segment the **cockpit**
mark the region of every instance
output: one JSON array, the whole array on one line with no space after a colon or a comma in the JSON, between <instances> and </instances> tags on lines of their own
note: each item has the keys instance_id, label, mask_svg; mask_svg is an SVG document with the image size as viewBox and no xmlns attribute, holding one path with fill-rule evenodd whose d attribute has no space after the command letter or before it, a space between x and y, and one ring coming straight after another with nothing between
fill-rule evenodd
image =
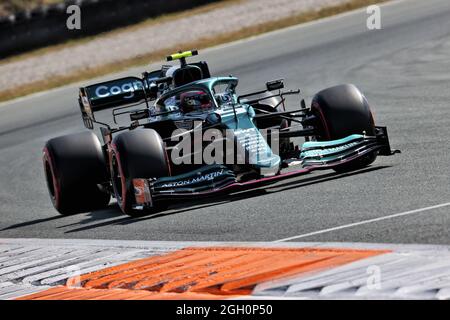
<instances>
[{"instance_id":1,"label":"cockpit","mask_svg":"<svg viewBox=\"0 0 450 320\"><path fill-rule=\"evenodd\" d=\"M178 111L183 114L198 113L205 113L218 108L224 108L237 102L236 94L234 89L236 84L234 78L218 80L210 79L213 83L211 87L208 86L208 79L200 85L187 86L184 90L174 90L171 94L161 97L155 104L156 113L173 112Z\"/></svg>"}]
</instances>

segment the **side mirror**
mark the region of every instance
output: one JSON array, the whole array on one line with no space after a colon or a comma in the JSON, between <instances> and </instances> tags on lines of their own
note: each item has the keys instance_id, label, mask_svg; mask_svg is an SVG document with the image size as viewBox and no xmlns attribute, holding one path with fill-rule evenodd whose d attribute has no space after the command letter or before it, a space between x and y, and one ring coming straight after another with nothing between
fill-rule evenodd
<instances>
[{"instance_id":1,"label":"side mirror","mask_svg":"<svg viewBox=\"0 0 450 320\"><path fill-rule=\"evenodd\" d=\"M268 91L272 91L279 90L284 88L284 80L282 79L278 79L280 80L275 80L267 82L266 85Z\"/></svg>"},{"instance_id":2,"label":"side mirror","mask_svg":"<svg viewBox=\"0 0 450 320\"><path fill-rule=\"evenodd\" d=\"M307 107L306 108L306 103L304 99L302 99L301 102L301 109L306 109Z\"/></svg>"}]
</instances>

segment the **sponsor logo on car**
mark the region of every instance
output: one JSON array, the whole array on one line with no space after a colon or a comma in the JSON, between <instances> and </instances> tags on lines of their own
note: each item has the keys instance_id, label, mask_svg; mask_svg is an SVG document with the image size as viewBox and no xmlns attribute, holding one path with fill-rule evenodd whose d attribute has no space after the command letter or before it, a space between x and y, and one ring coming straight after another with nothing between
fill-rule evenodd
<instances>
[{"instance_id":1,"label":"sponsor logo on car","mask_svg":"<svg viewBox=\"0 0 450 320\"><path fill-rule=\"evenodd\" d=\"M162 184L160 187L163 188L173 188L191 185L207 181L212 181L216 178L221 176L225 174L225 170L221 169L223 170L216 171L193 178L189 179L176 181Z\"/></svg>"},{"instance_id":2,"label":"sponsor logo on car","mask_svg":"<svg viewBox=\"0 0 450 320\"><path fill-rule=\"evenodd\" d=\"M102 85L98 86L95 90L95 95L99 98L104 98L117 95L128 94L123 96L124 99L132 99L135 95L135 91L143 90L142 83L137 81L133 82L128 82L121 85L116 85L112 86Z\"/></svg>"},{"instance_id":3,"label":"sponsor logo on car","mask_svg":"<svg viewBox=\"0 0 450 320\"><path fill-rule=\"evenodd\" d=\"M337 153L348 150L360 144L360 142L351 142L353 143L346 144L341 146L328 148L324 149L320 149L304 151L300 154L302 158L315 157L319 157L328 156L326 155Z\"/></svg>"}]
</instances>

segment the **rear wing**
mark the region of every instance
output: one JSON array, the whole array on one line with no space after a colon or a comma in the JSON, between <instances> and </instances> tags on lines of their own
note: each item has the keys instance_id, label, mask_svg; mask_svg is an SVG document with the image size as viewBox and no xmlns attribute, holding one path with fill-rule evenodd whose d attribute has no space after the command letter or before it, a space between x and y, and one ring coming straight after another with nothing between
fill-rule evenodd
<instances>
[{"instance_id":1,"label":"rear wing","mask_svg":"<svg viewBox=\"0 0 450 320\"><path fill-rule=\"evenodd\" d=\"M115 123L115 111L119 109L126 108L145 102L147 109L149 109L149 101L155 100L161 94L175 86L175 79L166 75L167 71L174 66L166 65L160 70L149 72L143 72L142 78L132 77L127 77L100 83L85 87L79 88L79 105L81 110L83 122L87 128L93 129L94 122L109 127L108 125L96 121L94 113L98 111L113 108L113 115ZM199 51L193 50L194 51L179 52L168 57L168 61L181 60L181 68L191 66L195 66L199 71L203 80L211 77L207 63L203 61L190 64L186 64L186 58L197 55Z\"/></svg>"},{"instance_id":2,"label":"rear wing","mask_svg":"<svg viewBox=\"0 0 450 320\"><path fill-rule=\"evenodd\" d=\"M146 85L142 79L135 77L127 77L118 79L96 84L89 86L80 88L79 93L79 103L84 123L87 128L93 128L93 122L95 122L95 118L94 113L98 111L115 107L119 107L127 105L136 104L146 100L147 96L146 89Z\"/></svg>"},{"instance_id":3,"label":"rear wing","mask_svg":"<svg viewBox=\"0 0 450 320\"><path fill-rule=\"evenodd\" d=\"M91 107L95 111L109 108L114 105L115 107L139 102L145 99L146 95L145 92L145 88L143 80L135 77L126 77L89 86L84 88L84 92L85 92Z\"/></svg>"}]
</instances>

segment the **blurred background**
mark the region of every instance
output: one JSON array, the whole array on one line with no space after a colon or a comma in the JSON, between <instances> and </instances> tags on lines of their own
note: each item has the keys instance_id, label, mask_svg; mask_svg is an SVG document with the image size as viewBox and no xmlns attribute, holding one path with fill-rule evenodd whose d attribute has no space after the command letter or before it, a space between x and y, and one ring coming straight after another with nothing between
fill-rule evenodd
<instances>
[{"instance_id":1,"label":"blurred background","mask_svg":"<svg viewBox=\"0 0 450 320\"><path fill-rule=\"evenodd\" d=\"M322 18L384 1L379 0L162 0L0 0L0 101L8 100L41 91L80 81L93 81L98 77L163 60L167 54L181 50L202 49L294 25ZM79 28L68 28L68 22L73 24L78 19ZM361 21L362 29L366 22Z\"/></svg>"},{"instance_id":2,"label":"blurred background","mask_svg":"<svg viewBox=\"0 0 450 320\"><path fill-rule=\"evenodd\" d=\"M203 4L215 2L220 0L152 0L148 1L136 0L80 0L76 1L52 0L5 0L0 3L0 57L5 57L33 49L79 37L95 34L138 22L145 19L168 13L189 9ZM79 6L82 16L82 24L79 30L69 30L66 25L67 20L72 12L67 13L67 8L72 5Z\"/></svg>"},{"instance_id":3,"label":"blurred background","mask_svg":"<svg viewBox=\"0 0 450 320\"><path fill-rule=\"evenodd\" d=\"M7 16L28 10L32 10L38 7L51 4L64 2L62 0L4 0L0 5L0 14L2 17Z\"/></svg>"}]
</instances>

